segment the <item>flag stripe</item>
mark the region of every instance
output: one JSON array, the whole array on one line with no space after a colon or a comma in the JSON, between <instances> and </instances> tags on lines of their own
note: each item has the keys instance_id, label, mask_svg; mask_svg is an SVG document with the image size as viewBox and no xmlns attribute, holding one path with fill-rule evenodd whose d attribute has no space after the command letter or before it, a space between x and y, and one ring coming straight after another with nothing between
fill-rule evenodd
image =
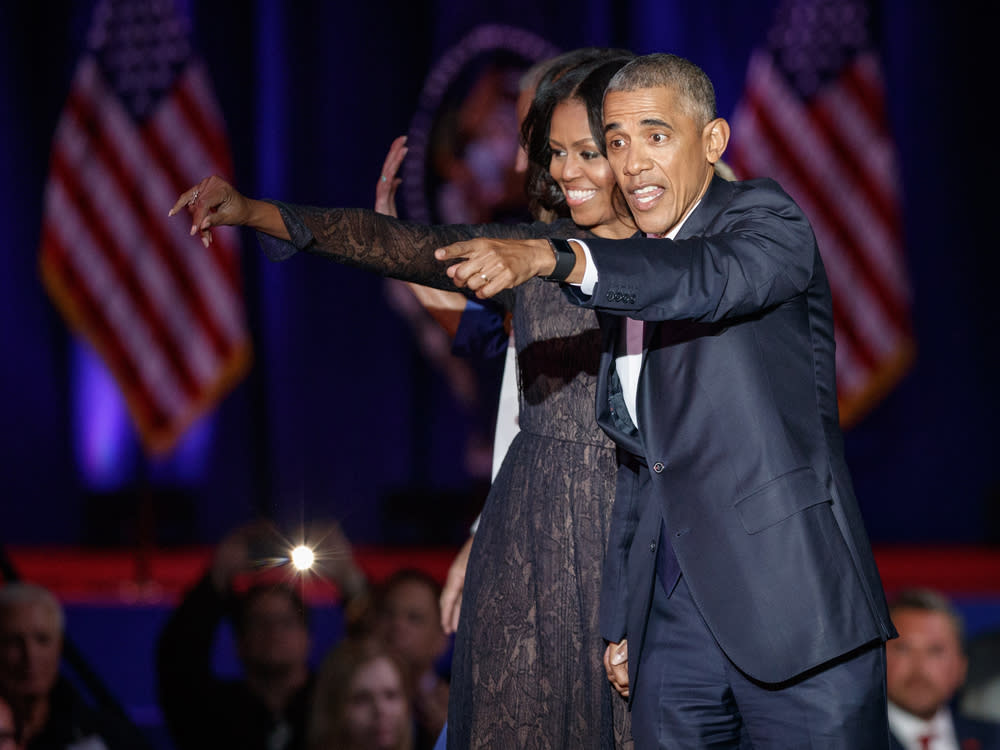
<instances>
[{"instance_id":1,"label":"flag stripe","mask_svg":"<svg viewBox=\"0 0 1000 750\"><path fill-rule=\"evenodd\" d=\"M838 378L838 389L849 393L863 384L864 376L874 365L874 357L864 357L865 347L859 343L851 321L852 313L841 304L839 294L834 294L832 302L837 345L836 350L836 362ZM736 116L742 124L741 131L745 141L760 145L751 151L745 148L734 149L729 158L734 169L739 174L774 174L784 186L794 190L794 180L783 173L781 169L772 167L780 161L774 154L771 142L763 139L755 129L756 123L747 113L743 112ZM842 279L844 269L842 261L825 263L832 289L847 286ZM809 205L809 201L804 201L803 210Z\"/></svg>"},{"instance_id":2,"label":"flag stripe","mask_svg":"<svg viewBox=\"0 0 1000 750\"><path fill-rule=\"evenodd\" d=\"M154 277L151 282L168 286L172 290L156 298L165 300L159 314L176 321L177 335L183 338L194 333L199 337L194 342L198 347L206 334L218 356L226 353L226 339L207 310L202 296L188 293L201 285L200 273L212 273L208 268L190 268L184 261L193 253L176 250L178 241L184 241L190 249L196 245L183 230L183 221L166 223L162 209L172 192L162 179L148 178L144 164L153 160L133 130L128 127L120 107L102 88L98 79L85 77L83 83L92 87L88 97L73 91L66 110L79 130L86 135L93 154L81 153L77 167L81 170L93 169L102 163L114 180L105 186L106 206L132 206L132 211L116 211L114 222L132 221L135 227L122 251L140 263L138 269L148 268ZM185 313L196 316L198 325L192 326ZM94 220L100 220L106 213L95 209ZM100 173L95 171L92 176L99 179ZM116 230L111 236L118 236L122 233ZM163 196L156 202L156 194Z\"/></svg>"},{"instance_id":3,"label":"flag stripe","mask_svg":"<svg viewBox=\"0 0 1000 750\"><path fill-rule=\"evenodd\" d=\"M845 71L843 78L844 85L833 88L819 97L811 111L825 127L830 141L838 145L838 156L846 160L848 165L847 174L855 177L854 182L865 189L868 196L876 205L876 211L885 223L894 227L898 226L899 215L896 194L898 187L895 183L895 175L890 171L893 151L889 134L885 129L880 108L872 106L872 100L881 97L881 92L873 89L875 83L866 79L865 62L871 56L865 56Z\"/></svg>"},{"instance_id":4,"label":"flag stripe","mask_svg":"<svg viewBox=\"0 0 1000 750\"><path fill-rule=\"evenodd\" d=\"M751 56L744 95L734 115L732 147L728 155L738 175L776 178L811 220L826 268L834 304L838 398L843 423L849 424L886 392L904 372L913 356L910 315L911 292L903 260L899 191L894 149L885 116L884 88L877 56L866 45L868 11L860 0L783 0L777 10L768 48L755 51Z\"/></svg>"},{"instance_id":5,"label":"flag stripe","mask_svg":"<svg viewBox=\"0 0 1000 750\"><path fill-rule=\"evenodd\" d=\"M800 204L803 210L810 218L818 236L827 236L836 239L836 232L824 231L828 218L827 213L820 208L812 198L813 194L808 189L810 179L803 166L784 150L785 140L778 137L769 120L761 118L759 108L754 110L755 117L749 121L761 128L760 139L755 141L756 150L762 157L766 155L769 159L760 159L767 164L767 171L774 174L788 191ZM856 271L850 271L854 266L854 258L850 255L842 255L840 242L828 242L820 246L825 259L835 256L836 263L827 262L831 287L836 287L845 277L845 271L862 286L854 286L855 304L864 306L870 314L877 314L876 306L868 301L871 297L864 288L866 279ZM858 351L856 355L869 365L875 361L871 351L875 347L872 343L859 341L853 327L841 326L841 335L850 337ZM835 305L839 311L844 309L838 294L835 298ZM842 311L837 318L842 322L852 316Z\"/></svg>"},{"instance_id":6,"label":"flag stripe","mask_svg":"<svg viewBox=\"0 0 1000 750\"><path fill-rule=\"evenodd\" d=\"M118 293L118 297L108 300L109 306L118 303L121 296L127 296L131 313L136 316L136 325L149 325L147 335L166 356L177 375L184 390L190 394L197 390L196 378L187 366L185 355L180 343L168 333L171 327L153 304L154 296L148 293L154 288L144 283L137 273L139 267L116 240L114 234L104 222L91 219L79 219L76 223L90 232L77 238L65 238L74 247L80 246L91 233L94 237L93 245L101 247L104 252L91 254L87 263L76 269L79 274L88 278L95 273L95 295ZM65 190L66 200L56 206L65 221L72 211L87 217L94 216L99 210L74 170L64 163L58 151L53 154L52 175ZM96 178L91 174L92 185L100 185ZM98 263L110 265L108 271ZM101 191L105 196L111 191Z\"/></svg>"},{"instance_id":7,"label":"flag stripe","mask_svg":"<svg viewBox=\"0 0 1000 750\"><path fill-rule=\"evenodd\" d=\"M185 428L243 375L251 357L242 305L237 232L219 229L209 250L188 234L188 224L181 218L167 220L166 213L180 191L212 172L232 172L222 118L201 65L193 60L173 5L152 5L125 0L100 0L93 14L89 50L80 61L53 142L39 262L46 287L71 324L93 343L120 385L146 447L154 454L170 450Z\"/></svg>"},{"instance_id":8,"label":"flag stripe","mask_svg":"<svg viewBox=\"0 0 1000 750\"><path fill-rule=\"evenodd\" d=\"M811 219L820 242L833 294L836 317L836 332L838 345L852 347L849 360L858 363L867 370L876 366L881 352L890 345L891 337L887 340L886 332L894 330L893 324L885 314L876 291L869 282L869 278L854 264L854 255L847 252L835 233L827 227L827 213L817 203L813 193L800 185L792 164L786 162L783 169L779 169L780 180L799 202L804 211ZM777 148L774 141L764 139L759 150L766 153L769 148Z\"/></svg>"},{"instance_id":9,"label":"flag stripe","mask_svg":"<svg viewBox=\"0 0 1000 750\"><path fill-rule=\"evenodd\" d=\"M52 181L49 187L46 204L61 216L61 221L49 223L46 227L48 261L72 277L63 284L76 292L75 299L84 303L78 311L82 317L79 321L85 329L95 332L94 337L105 349L110 341L117 343L114 351L122 352L114 358L120 366L129 368L130 381L142 392L153 413L169 414L184 397L182 386L176 379L174 370L166 365L164 352L147 330L145 321L135 309L110 263L90 232L88 224L73 210L60 181Z\"/></svg>"},{"instance_id":10,"label":"flag stripe","mask_svg":"<svg viewBox=\"0 0 1000 750\"><path fill-rule=\"evenodd\" d=\"M191 131L201 135L197 145L212 155L212 162L217 164L224 175L231 176L232 168L221 116L207 92L208 87L205 73L200 65L190 65L178 80L173 97L169 101L180 109L191 126Z\"/></svg>"},{"instance_id":11,"label":"flag stripe","mask_svg":"<svg viewBox=\"0 0 1000 750\"><path fill-rule=\"evenodd\" d=\"M847 302L843 295L850 293L849 308L855 311L849 315L852 329L864 343L867 361L871 361L888 345L886 332L899 328L899 321L891 316L893 308L884 304L885 291L875 275L859 263L859 253L851 251L851 238L843 233L843 225L836 228L830 225L831 220L836 221L837 217L825 209L810 187L813 182L797 162L788 160L781 180L811 219L820 242L821 251L827 263L831 286L836 291L842 292L839 296L841 302Z\"/></svg>"},{"instance_id":12,"label":"flag stripe","mask_svg":"<svg viewBox=\"0 0 1000 750\"><path fill-rule=\"evenodd\" d=\"M761 72L761 81L767 84L767 89L759 91L754 87L749 92L748 102L759 120L766 128L765 136L784 155L782 161L795 173L802 192L814 196L814 212L808 214L812 220L816 211L822 210L826 217L829 237L837 240L866 279L877 287L877 291L897 321L906 319L905 300L900 291L887 285L886 280L872 265L879 252L878 248L896 240L884 233L882 224L852 187L854 182L831 152L829 143L815 127L815 120L803 116L803 110L788 101L792 95L782 84L776 73L765 60L766 72ZM775 100L785 102L784 106L773 106Z\"/></svg>"},{"instance_id":13,"label":"flag stripe","mask_svg":"<svg viewBox=\"0 0 1000 750\"><path fill-rule=\"evenodd\" d=\"M813 222L823 255L834 260L830 269L831 285L835 291L852 294L851 308L858 308L851 318L851 328L863 332L866 345L872 349L876 358L892 349L899 330L906 330L908 317L903 302L880 269L884 263L876 261L880 256L879 247L898 242L898 238L879 231L883 226L869 212L861 211L863 215L847 217L843 209L858 209L862 204L847 186L839 192L847 197L839 201L827 184L837 184L836 180L820 178L813 165L789 151L787 145L795 141L792 127L778 128L783 124L780 117L768 117L768 107L756 106L754 112L763 132L755 144L767 143L778 153L777 158L785 168L783 182ZM822 148L822 142L814 142L810 154ZM751 105L759 105L760 99L749 98Z\"/></svg>"},{"instance_id":14,"label":"flag stripe","mask_svg":"<svg viewBox=\"0 0 1000 750\"><path fill-rule=\"evenodd\" d=\"M910 292L902 257L902 219L898 205L899 179L895 166L894 151L889 135L881 124L853 117L845 90L838 87L822 97L817 104L816 111L838 134L845 144L844 151L858 155L851 163L857 175L863 174L866 199L870 200L890 235L885 242L874 247L880 273L891 280L893 291L909 306ZM860 80L860 74L867 66L860 64L852 67L848 75L850 80Z\"/></svg>"},{"instance_id":15,"label":"flag stripe","mask_svg":"<svg viewBox=\"0 0 1000 750\"><path fill-rule=\"evenodd\" d=\"M91 83L97 90L90 99L108 101L107 105L99 109L102 118L100 131L108 136L105 142L109 157L113 158L121 178L123 192L140 201L135 209L156 240L157 248L169 263L171 272L182 289L197 289L207 279L216 275L196 242L190 239L182 220L167 222L162 205L171 205L178 191L165 178L161 170L151 173L146 166L151 163L164 163L149 151L144 143L129 126L121 109L103 88L98 77ZM217 346L222 339L212 324L209 330ZM198 312L203 315L206 322L213 320L202 309ZM204 299L192 298L192 302L203 306Z\"/></svg>"},{"instance_id":16,"label":"flag stripe","mask_svg":"<svg viewBox=\"0 0 1000 750\"><path fill-rule=\"evenodd\" d=\"M71 198L61 208L62 212L77 211L87 218L80 222L98 237L95 244L103 249L103 257L111 262L121 288L132 298L137 314L150 327L149 331L167 355L187 391L193 395L210 375L216 358L203 330L195 324L186 304L178 302L182 287L172 277L168 253L156 251L156 239L141 220L143 214L132 211L122 211L110 217L102 207L125 203L113 173L100 157L100 148L91 149L92 157L84 167L75 169L58 145L53 153L52 178L62 184Z\"/></svg>"},{"instance_id":17,"label":"flag stripe","mask_svg":"<svg viewBox=\"0 0 1000 750\"><path fill-rule=\"evenodd\" d=\"M230 298L238 295L241 288L233 228L226 227L213 230L214 240L207 250L187 234L190 225L185 223L182 217L176 217L167 224L175 241L190 249L180 257L193 266L192 275L199 288L200 296L212 310L212 314L231 338L242 331L243 320L232 313L237 309ZM145 133L145 144L154 158L169 166L164 170L168 173L165 182L173 187L169 190L157 190L171 205L181 191L200 180L208 172L218 172L220 160L192 143L196 138L196 131L190 129L190 124L179 118L175 107L168 105L156 114ZM214 269L210 272L204 267L214 263Z\"/></svg>"}]
</instances>

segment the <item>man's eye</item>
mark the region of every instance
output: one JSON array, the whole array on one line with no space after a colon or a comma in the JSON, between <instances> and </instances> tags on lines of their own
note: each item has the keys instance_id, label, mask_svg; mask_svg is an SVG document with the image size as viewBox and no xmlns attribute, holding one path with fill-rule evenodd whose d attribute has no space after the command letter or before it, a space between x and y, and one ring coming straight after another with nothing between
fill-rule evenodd
<instances>
[{"instance_id":1,"label":"man's eye","mask_svg":"<svg viewBox=\"0 0 1000 750\"><path fill-rule=\"evenodd\" d=\"M662 133L655 133L651 136L651 140L655 143L662 143L667 140L667 136Z\"/></svg>"},{"instance_id":2,"label":"man's eye","mask_svg":"<svg viewBox=\"0 0 1000 750\"><path fill-rule=\"evenodd\" d=\"M623 140L619 138L613 138L615 139L610 139L607 143L608 148L617 149L623 147Z\"/></svg>"}]
</instances>

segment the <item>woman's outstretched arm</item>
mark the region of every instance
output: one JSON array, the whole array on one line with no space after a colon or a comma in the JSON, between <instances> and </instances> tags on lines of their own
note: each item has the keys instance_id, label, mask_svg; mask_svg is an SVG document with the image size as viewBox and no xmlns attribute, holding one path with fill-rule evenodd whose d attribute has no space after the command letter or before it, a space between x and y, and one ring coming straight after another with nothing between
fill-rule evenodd
<instances>
[{"instance_id":1,"label":"woman's outstretched arm","mask_svg":"<svg viewBox=\"0 0 1000 750\"><path fill-rule=\"evenodd\" d=\"M192 218L192 235L200 233L204 244L211 243L211 228L223 225L247 226L259 231L265 252L274 259L283 259L302 250L325 256L337 262L392 277L449 290L455 289L446 271L447 265L434 258L436 248L479 236L507 239L573 235L578 232L569 221L556 224L503 224L428 226L402 221L364 209L307 207L247 198L222 178L214 176L183 192L169 214L174 215L186 207ZM477 271L485 281L496 270L487 262Z\"/></svg>"}]
</instances>

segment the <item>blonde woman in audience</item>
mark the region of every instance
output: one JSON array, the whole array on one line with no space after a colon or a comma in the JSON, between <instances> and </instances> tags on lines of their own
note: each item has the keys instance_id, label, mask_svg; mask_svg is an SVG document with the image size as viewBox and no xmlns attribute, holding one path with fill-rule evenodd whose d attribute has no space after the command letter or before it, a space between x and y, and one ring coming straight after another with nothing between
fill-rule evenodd
<instances>
[{"instance_id":1,"label":"blonde woman in audience","mask_svg":"<svg viewBox=\"0 0 1000 750\"><path fill-rule=\"evenodd\" d=\"M333 649L323 662L317 680L307 736L307 750L412 750L414 730L403 665L379 640L366 638L349 638Z\"/></svg>"}]
</instances>

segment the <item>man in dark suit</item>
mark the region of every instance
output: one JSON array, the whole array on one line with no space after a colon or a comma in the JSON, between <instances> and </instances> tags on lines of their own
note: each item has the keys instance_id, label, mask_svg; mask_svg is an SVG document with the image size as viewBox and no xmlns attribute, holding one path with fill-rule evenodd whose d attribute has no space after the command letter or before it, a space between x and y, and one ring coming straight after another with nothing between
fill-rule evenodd
<instances>
[{"instance_id":1,"label":"man in dark suit","mask_svg":"<svg viewBox=\"0 0 1000 750\"><path fill-rule=\"evenodd\" d=\"M1000 746L1000 724L972 719L951 708L951 702L965 680L968 662L963 646L963 626L960 616L945 597L931 590L915 589L900 592L891 603L890 612L900 637L887 645L887 666L888 714L894 750L997 750Z\"/></svg>"},{"instance_id":2,"label":"man in dark suit","mask_svg":"<svg viewBox=\"0 0 1000 750\"><path fill-rule=\"evenodd\" d=\"M636 748L886 748L889 744L885 700L885 640L895 635L844 461L836 400L832 301L811 226L799 208L772 180L728 183L712 175L729 139L729 124L716 116L713 86L701 69L673 55L650 55L631 62L612 80L604 99L604 144L619 185L645 238L580 243L476 240L439 249L438 259L465 259L448 270L455 281L485 297L537 275L565 283L573 302L599 311L605 338L596 405L599 424L620 446L619 481L603 582L601 619L609 678L631 701Z\"/></svg>"}]
</instances>

